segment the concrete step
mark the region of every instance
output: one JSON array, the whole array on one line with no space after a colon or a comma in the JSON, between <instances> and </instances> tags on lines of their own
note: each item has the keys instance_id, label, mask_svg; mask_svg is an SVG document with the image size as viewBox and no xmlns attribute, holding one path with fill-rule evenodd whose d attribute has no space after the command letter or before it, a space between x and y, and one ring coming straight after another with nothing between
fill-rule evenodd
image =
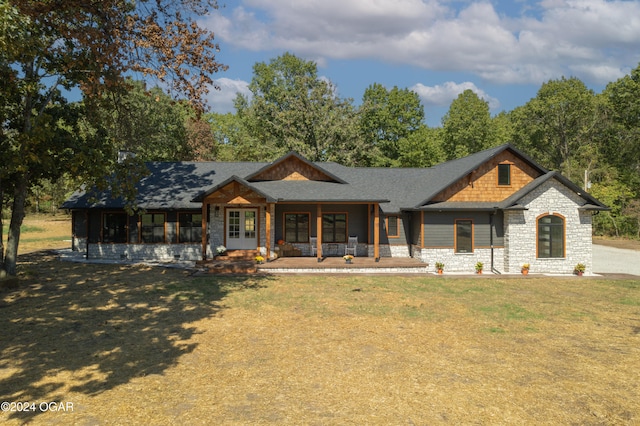
<instances>
[{"instance_id":1,"label":"concrete step","mask_svg":"<svg viewBox=\"0 0 640 426\"><path fill-rule=\"evenodd\" d=\"M244 274L253 273L257 272L257 267L255 261L251 260L234 260L228 261L215 261L207 264L207 269L209 273L216 274Z\"/></svg>"},{"instance_id":2,"label":"concrete step","mask_svg":"<svg viewBox=\"0 0 640 426\"><path fill-rule=\"evenodd\" d=\"M254 261L256 256L258 256L259 252L258 250L228 250L225 255L219 255L215 256L214 260L219 261L244 261L242 260L250 261L248 260Z\"/></svg>"}]
</instances>

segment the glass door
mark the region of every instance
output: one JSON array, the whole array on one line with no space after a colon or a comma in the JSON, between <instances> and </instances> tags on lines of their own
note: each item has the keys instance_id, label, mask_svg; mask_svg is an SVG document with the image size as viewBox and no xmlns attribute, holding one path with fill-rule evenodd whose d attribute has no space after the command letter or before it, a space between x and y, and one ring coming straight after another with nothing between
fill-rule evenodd
<instances>
[{"instance_id":1,"label":"glass door","mask_svg":"<svg viewBox=\"0 0 640 426\"><path fill-rule=\"evenodd\" d=\"M226 226L226 248L232 250L252 250L256 249L258 244L257 237L257 209L227 209Z\"/></svg>"}]
</instances>

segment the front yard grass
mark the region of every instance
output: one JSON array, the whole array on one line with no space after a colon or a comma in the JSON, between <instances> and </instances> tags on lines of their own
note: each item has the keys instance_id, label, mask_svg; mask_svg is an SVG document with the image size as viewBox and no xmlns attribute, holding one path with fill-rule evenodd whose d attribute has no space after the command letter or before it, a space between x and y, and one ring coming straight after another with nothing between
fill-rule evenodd
<instances>
[{"instance_id":1,"label":"front yard grass","mask_svg":"<svg viewBox=\"0 0 640 426\"><path fill-rule=\"evenodd\" d=\"M388 276L250 276L242 277L192 276L186 271L138 266L68 264L41 252L20 257L20 288L0 290L0 401L72 402L74 411L1 412L0 421L7 424L330 424L640 424L640 285L639 281L573 277L507 278Z\"/></svg>"}]
</instances>

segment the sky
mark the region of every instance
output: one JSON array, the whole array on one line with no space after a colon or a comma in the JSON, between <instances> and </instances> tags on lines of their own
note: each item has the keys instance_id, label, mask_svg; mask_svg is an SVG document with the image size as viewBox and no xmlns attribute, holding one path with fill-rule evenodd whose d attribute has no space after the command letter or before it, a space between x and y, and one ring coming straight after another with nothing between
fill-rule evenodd
<instances>
[{"instance_id":1,"label":"sky","mask_svg":"<svg viewBox=\"0 0 640 426\"><path fill-rule=\"evenodd\" d=\"M286 52L317 63L319 75L336 85L340 98L352 98L355 105L360 105L365 89L376 82L390 88L407 88L417 93L425 109L426 123L432 127L439 126L452 101L467 88L488 102L492 115L524 105L535 96L543 83L565 77L577 77L596 93L600 93L606 85L630 73L640 62L640 1L568 0L513 0L509 1L439 0L218 0L220 8L200 18L200 23L214 32L221 50L215 58L230 68L214 76L220 90L209 93L209 104L213 112L234 112L233 100L238 92L250 95L247 87L253 76L253 65L259 62L267 63Z\"/></svg>"}]
</instances>

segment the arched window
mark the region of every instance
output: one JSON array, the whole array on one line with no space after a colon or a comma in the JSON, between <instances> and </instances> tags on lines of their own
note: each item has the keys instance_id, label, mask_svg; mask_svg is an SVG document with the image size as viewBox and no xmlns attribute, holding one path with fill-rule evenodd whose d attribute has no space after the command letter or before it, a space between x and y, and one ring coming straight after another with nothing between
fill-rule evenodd
<instances>
[{"instance_id":1,"label":"arched window","mask_svg":"<svg viewBox=\"0 0 640 426\"><path fill-rule=\"evenodd\" d=\"M537 218L537 258L561 258L565 257L565 221L563 217L559 215L544 215Z\"/></svg>"}]
</instances>

